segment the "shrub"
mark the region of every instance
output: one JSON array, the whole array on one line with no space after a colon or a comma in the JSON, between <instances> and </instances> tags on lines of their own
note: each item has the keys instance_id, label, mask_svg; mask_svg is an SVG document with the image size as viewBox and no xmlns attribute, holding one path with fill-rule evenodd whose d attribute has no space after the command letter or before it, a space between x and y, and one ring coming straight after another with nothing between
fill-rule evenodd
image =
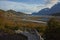
<instances>
[{"instance_id":1,"label":"shrub","mask_svg":"<svg viewBox=\"0 0 60 40\"><path fill-rule=\"evenodd\" d=\"M50 19L48 23L48 27L45 33L45 37L46 39L44 40L60 40L60 20L56 18L51 18L53 19Z\"/></svg>"}]
</instances>

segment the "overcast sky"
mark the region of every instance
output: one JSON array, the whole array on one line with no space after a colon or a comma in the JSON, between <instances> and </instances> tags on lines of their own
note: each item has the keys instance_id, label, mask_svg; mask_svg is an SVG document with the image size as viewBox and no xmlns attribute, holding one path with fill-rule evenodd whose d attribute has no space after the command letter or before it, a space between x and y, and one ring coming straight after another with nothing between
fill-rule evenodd
<instances>
[{"instance_id":1,"label":"overcast sky","mask_svg":"<svg viewBox=\"0 0 60 40\"><path fill-rule=\"evenodd\" d=\"M54 5L60 1L58 0L0 0L0 9L7 10L11 9L17 11L23 12L29 14L34 13L32 12L37 12L44 8L50 8Z\"/></svg>"}]
</instances>

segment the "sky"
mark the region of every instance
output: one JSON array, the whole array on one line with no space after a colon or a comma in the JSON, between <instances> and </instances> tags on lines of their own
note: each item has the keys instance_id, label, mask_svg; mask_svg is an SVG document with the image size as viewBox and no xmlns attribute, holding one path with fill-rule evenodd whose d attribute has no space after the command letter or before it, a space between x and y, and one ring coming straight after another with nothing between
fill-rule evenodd
<instances>
[{"instance_id":1,"label":"sky","mask_svg":"<svg viewBox=\"0 0 60 40\"><path fill-rule=\"evenodd\" d=\"M37 12L44 8L51 8L51 7L59 2L60 2L60 0L0 0L0 9L6 10L10 10L11 9L17 11L23 12L29 14L34 13L32 12Z\"/></svg>"}]
</instances>

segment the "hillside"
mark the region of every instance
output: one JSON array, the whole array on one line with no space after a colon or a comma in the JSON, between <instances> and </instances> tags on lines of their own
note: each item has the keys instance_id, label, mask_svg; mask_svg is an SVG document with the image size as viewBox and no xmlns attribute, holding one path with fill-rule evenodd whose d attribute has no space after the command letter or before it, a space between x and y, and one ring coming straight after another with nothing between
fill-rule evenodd
<instances>
[{"instance_id":1,"label":"hillside","mask_svg":"<svg viewBox=\"0 0 60 40\"><path fill-rule=\"evenodd\" d=\"M43 23L36 23L36 22L24 21L24 20L21 20L25 18L23 16L19 16L15 14L16 12L14 11L14 12L11 12L9 11L9 12L3 10L0 10L0 30L10 34L14 34L14 30L21 29L21 30L25 30L25 27L26 29L37 29L38 30L39 27L39 30L41 30L38 32L43 33L45 31L45 28L46 28L46 24L43 24ZM40 31L41 31L41 32Z\"/></svg>"},{"instance_id":2,"label":"hillside","mask_svg":"<svg viewBox=\"0 0 60 40\"><path fill-rule=\"evenodd\" d=\"M32 15L51 15L57 13L60 13L60 3L55 4L52 8L48 9L50 8L45 8L36 13L32 13ZM59 15L60 15L60 14L59 14Z\"/></svg>"},{"instance_id":3,"label":"hillside","mask_svg":"<svg viewBox=\"0 0 60 40\"><path fill-rule=\"evenodd\" d=\"M45 8L41 10L37 13L33 12L35 13L32 13L32 15L49 15L48 11L49 13L49 8Z\"/></svg>"},{"instance_id":4,"label":"hillside","mask_svg":"<svg viewBox=\"0 0 60 40\"><path fill-rule=\"evenodd\" d=\"M13 10L8 10L5 12L11 13L18 16L22 16L27 15L25 13L21 12L17 12Z\"/></svg>"}]
</instances>

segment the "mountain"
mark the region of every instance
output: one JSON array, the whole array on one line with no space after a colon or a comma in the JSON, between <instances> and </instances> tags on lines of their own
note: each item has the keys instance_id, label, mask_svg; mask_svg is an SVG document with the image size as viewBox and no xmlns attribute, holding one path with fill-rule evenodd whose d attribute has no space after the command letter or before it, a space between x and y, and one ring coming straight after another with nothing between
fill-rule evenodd
<instances>
[{"instance_id":1,"label":"mountain","mask_svg":"<svg viewBox=\"0 0 60 40\"><path fill-rule=\"evenodd\" d=\"M0 22L4 20L8 20L9 22L9 20L13 21L17 21L24 18L27 14L26 14L22 12L17 12L13 10L9 10L5 11L0 9Z\"/></svg>"},{"instance_id":2,"label":"mountain","mask_svg":"<svg viewBox=\"0 0 60 40\"><path fill-rule=\"evenodd\" d=\"M56 13L60 13L60 3L55 4L50 10L50 13L54 13L52 14Z\"/></svg>"},{"instance_id":3,"label":"mountain","mask_svg":"<svg viewBox=\"0 0 60 40\"><path fill-rule=\"evenodd\" d=\"M17 12L13 10L8 10L5 12L11 13L15 15L20 16L27 15L25 13L21 12Z\"/></svg>"},{"instance_id":4,"label":"mountain","mask_svg":"<svg viewBox=\"0 0 60 40\"><path fill-rule=\"evenodd\" d=\"M60 3L58 3L54 5L51 9L47 8L45 8L36 13L32 13L32 15L51 15L56 13L60 13Z\"/></svg>"},{"instance_id":5,"label":"mountain","mask_svg":"<svg viewBox=\"0 0 60 40\"><path fill-rule=\"evenodd\" d=\"M48 13L49 12L49 8L45 8L41 10L37 13L31 13L34 15L44 15Z\"/></svg>"}]
</instances>

